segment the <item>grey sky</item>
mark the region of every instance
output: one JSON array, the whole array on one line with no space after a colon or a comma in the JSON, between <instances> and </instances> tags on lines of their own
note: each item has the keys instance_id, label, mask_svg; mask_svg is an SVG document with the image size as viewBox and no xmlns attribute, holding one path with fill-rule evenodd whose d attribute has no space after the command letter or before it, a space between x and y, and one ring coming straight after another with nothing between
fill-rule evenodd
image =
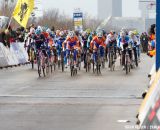
<instances>
[{"instance_id":1,"label":"grey sky","mask_svg":"<svg viewBox=\"0 0 160 130\"><path fill-rule=\"evenodd\" d=\"M80 9L84 12L88 12L88 13L93 16L97 16L97 0L56 0L58 1L52 0L41 0L42 4L42 10L45 10L49 8L57 8L61 10L61 12L65 12L67 15L72 16L72 15L74 8L82 8ZM133 17L140 16L140 12L138 6L138 0L123 0L123 16L128 17L126 16L131 17Z\"/></svg>"},{"instance_id":2,"label":"grey sky","mask_svg":"<svg viewBox=\"0 0 160 130\"><path fill-rule=\"evenodd\" d=\"M88 13L93 16L97 16L97 1L99 0L34 0L36 1L40 1L41 4L38 4L38 6L40 9L41 10L46 10L52 8L58 8L61 12L65 12L67 15L72 16L72 15L74 8L82 8L80 9L84 12L88 12ZM123 16L128 17L136 17L141 15L140 11L139 10L138 4L138 0L123 0ZM2 0L0 0L1 3Z\"/></svg>"}]
</instances>

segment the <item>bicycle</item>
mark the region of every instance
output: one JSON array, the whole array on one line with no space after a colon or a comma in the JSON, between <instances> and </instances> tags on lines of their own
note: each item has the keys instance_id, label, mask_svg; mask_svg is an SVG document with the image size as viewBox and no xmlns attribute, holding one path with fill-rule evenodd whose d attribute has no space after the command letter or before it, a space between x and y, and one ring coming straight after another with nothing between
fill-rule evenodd
<instances>
[{"instance_id":1,"label":"bicycle","mask_svg":"<svg viewBox=\"0 0 160 130\"><path fill-rule=\"evenodd\" d=\"M44 77L49 74L49 59L47 55L46 57L46 53L44 49L40 49L39 51L38 49L37 56L37 60L38 72L40 78L41 76L42 71L43 73L43 75Z\"/></svg>"},{"instance_id":2,"label":"bicycle","mask_svg":"<svg viewBox=\"0 0 160 130\"><path fill-rule=\"evenodd\" d=\"M95 53L95 57L94 57L95 58L93 63L94 63L94 65L96 65L96 69L93 68L95 74L95 71L97 72L97 74L101 74L101 57L100 57L100 48L97 49L93 51L98 53ZM94 62L95 62L95 63Z\"/></svg>"},{"instance_id":3,"label":"bicycle","mask_svg":"<svg viewBox=\"0 0 160 130\"><path fill-rule=\"evenodd\" d=\"M128 74L130 72L131 68L131 60L129 54L130 48L127 47L125 50L126 50L125 57L126 61L125 59L125 66L126 74Z\"/></svg>"},{"instance_id":4,"label":"bicycle","mask_svg":"<svg viewBox=\"0 0 160 130\"><path fill-rule=\"evenodd\" d=\"M86 72L89 72L91 68L91 56L90 51L91 50L87 49L85 61L86 67L85 65L86 69Z\"/></svg>"},{"instance_id":5,"label":"bicycle","mask_svg":"<svg viewBox=\"0 0 160 130\"><path fill-rule=\"evenodd\" d=\"M61 62L62 72L64 72L64 53L65 52L61 51Z\"/></svg>"},{"instance_id":6,"label":"bicycle","mask_svg":"<svg viewBox=\"0 0 160 130\"><path fill-rule=\"evenodd\" d=\"M38 50L36 54L37 56L37 61L38 73L39 77L41 77L41 66L42 68L41 63L41 54L39 53L42 53Z\"/></svg>"},{"instance_id":7,"label":"bicycle","mask_svg":"<svg viewBox=\"0 0 160 130\"><path fill-rule=\"evenodd\" d=\"M71 77L75 76L76 74L77 76L77 68L75 68L74 63L74 49L71 49L70 54L70 58L69 56L70 62L70 67Z\"/></svg>"},{"instance_id":8,"label":"bicycle","mask_svg":"<svg viewBox=\"0 0 160 130\"><path fill-rule=\"evenodd\" d=\"M58 61L57 49L54 47L52 48L53 54L53 62L54 72L56 70L56 66Z\"/></svg>"},{"instance_id":9,"label":"bicycle","mask_svg":"<svg viewBox=\"0 0 160 130\"><path fill-rule=\"evenodd\" d=\"M110 46L109 49L109 55L108 53L109 57L108 55L109 59L109 67L111 71L114 71L115 69L115 57L114 46Z\"/></svg>"},{"instance_id":10,"label":"bicycle","mask_svg":"<svg viewBox=\"0 0 160 130\"><path fill-rule=\"evenodd\" d=\"M80 71L81 69L81 58L82 60L81 56L81 52L78 50L77 59L77 66L79 69Z\"/></svg>"}]
</instances>

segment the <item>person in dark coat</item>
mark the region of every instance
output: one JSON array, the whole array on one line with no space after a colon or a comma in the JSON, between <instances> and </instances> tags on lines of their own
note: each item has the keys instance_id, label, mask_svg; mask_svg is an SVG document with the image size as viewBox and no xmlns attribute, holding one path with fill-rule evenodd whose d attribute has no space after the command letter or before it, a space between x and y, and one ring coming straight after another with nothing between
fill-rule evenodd
<instances>
[{"instance_id":1,"label":"person in dark coat","mask_svg":"<svg viewBox=\"0 0 160 130\"><path fill-rule=\"evenodd\" d=\"M5 40L5 32L1 30L0 33L0 42L4 44L6 47Z\"/></svg>"}]
</instances>

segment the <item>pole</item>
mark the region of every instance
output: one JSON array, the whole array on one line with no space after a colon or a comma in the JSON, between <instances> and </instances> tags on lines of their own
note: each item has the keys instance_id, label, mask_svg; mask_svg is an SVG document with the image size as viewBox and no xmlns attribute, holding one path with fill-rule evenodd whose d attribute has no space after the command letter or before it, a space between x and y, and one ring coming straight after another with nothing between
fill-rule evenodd
<instances>
[{"instance_id":1,"label":"pole","mask_svg":"<svg viewBox=\"0 0 160 130\"><path fill-rule=\"evenodd\" d=\"M8 29L12 21L13 17L11 17L7 28Z\"/></svg>"},{"instance_id":2,"label":"pole","mask_svg":"<svg viewBox=\"0 0 160 130\"><path fill-rule=\"evenodd\" d=\"M160 67L160 0L156 0L156 71L158 71Z\"/></svg>"}]
</instances>

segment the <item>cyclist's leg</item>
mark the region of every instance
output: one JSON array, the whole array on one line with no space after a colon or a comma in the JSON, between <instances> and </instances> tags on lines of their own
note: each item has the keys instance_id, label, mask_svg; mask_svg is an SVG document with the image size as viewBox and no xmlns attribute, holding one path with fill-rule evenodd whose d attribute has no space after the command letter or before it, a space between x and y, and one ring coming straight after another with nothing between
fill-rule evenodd
<instances>
[{"instance_id":1,"label":"cyclist's leg","mask_svg":"<svg viewBox=\"0 0 160 130\"><path fill-rule=\"evenodd\" d=\"M136 48L137 52L137 55L140 61L140 52L141 54L140 46L138 44Z\"/></svg>"},{"instance_id":2,"label":"cyclist's leg","mask_svg":"<svg viewBox=\"0 0 160 130\"><path fill-rule=\"evenodd\" d=\"M67 65L70 65L70 50L68 48L66 51L67 61Z\"/></svg>"},{"instance_id":3,"label":"cyclist's leg","mask_svg":"<svg viewBox=\"0 0 160 130\"><path fill-rule=\"evenodd\" d=\"M114 43L114 58L117 59L117 43Z\"/></svg>"},{"instance_id":4,"label":"cyclist's leg","mask_svg":"<svg viewBox=\"0 0 160 130\"><path fill-rule=\"evenodd\" d=\"M67 66L67 55L66 51L67 50L63 51L64 55L64 62L66 68Z\"/></svg>"},{"instance_id":5,"label":"cyclist's leg","mask_svg":"<svg viewBox=\"0 0 160 130\"><path fill-rule=\"evenodd\" d=\"M104 49L101 45L100 50L100 56L101 58L104 57Z\"/></svg>"},{"instance_id":6,"label":"cyclist's leg","mask_svg":"<svg viewBox=\"0 0 160 130\"><path fill-rule=\"evenodd\" d=\"M97 60L97 51L95 51L94 50L93 55L94 64L96 64Z\"/></svg>"}]
</instances>

